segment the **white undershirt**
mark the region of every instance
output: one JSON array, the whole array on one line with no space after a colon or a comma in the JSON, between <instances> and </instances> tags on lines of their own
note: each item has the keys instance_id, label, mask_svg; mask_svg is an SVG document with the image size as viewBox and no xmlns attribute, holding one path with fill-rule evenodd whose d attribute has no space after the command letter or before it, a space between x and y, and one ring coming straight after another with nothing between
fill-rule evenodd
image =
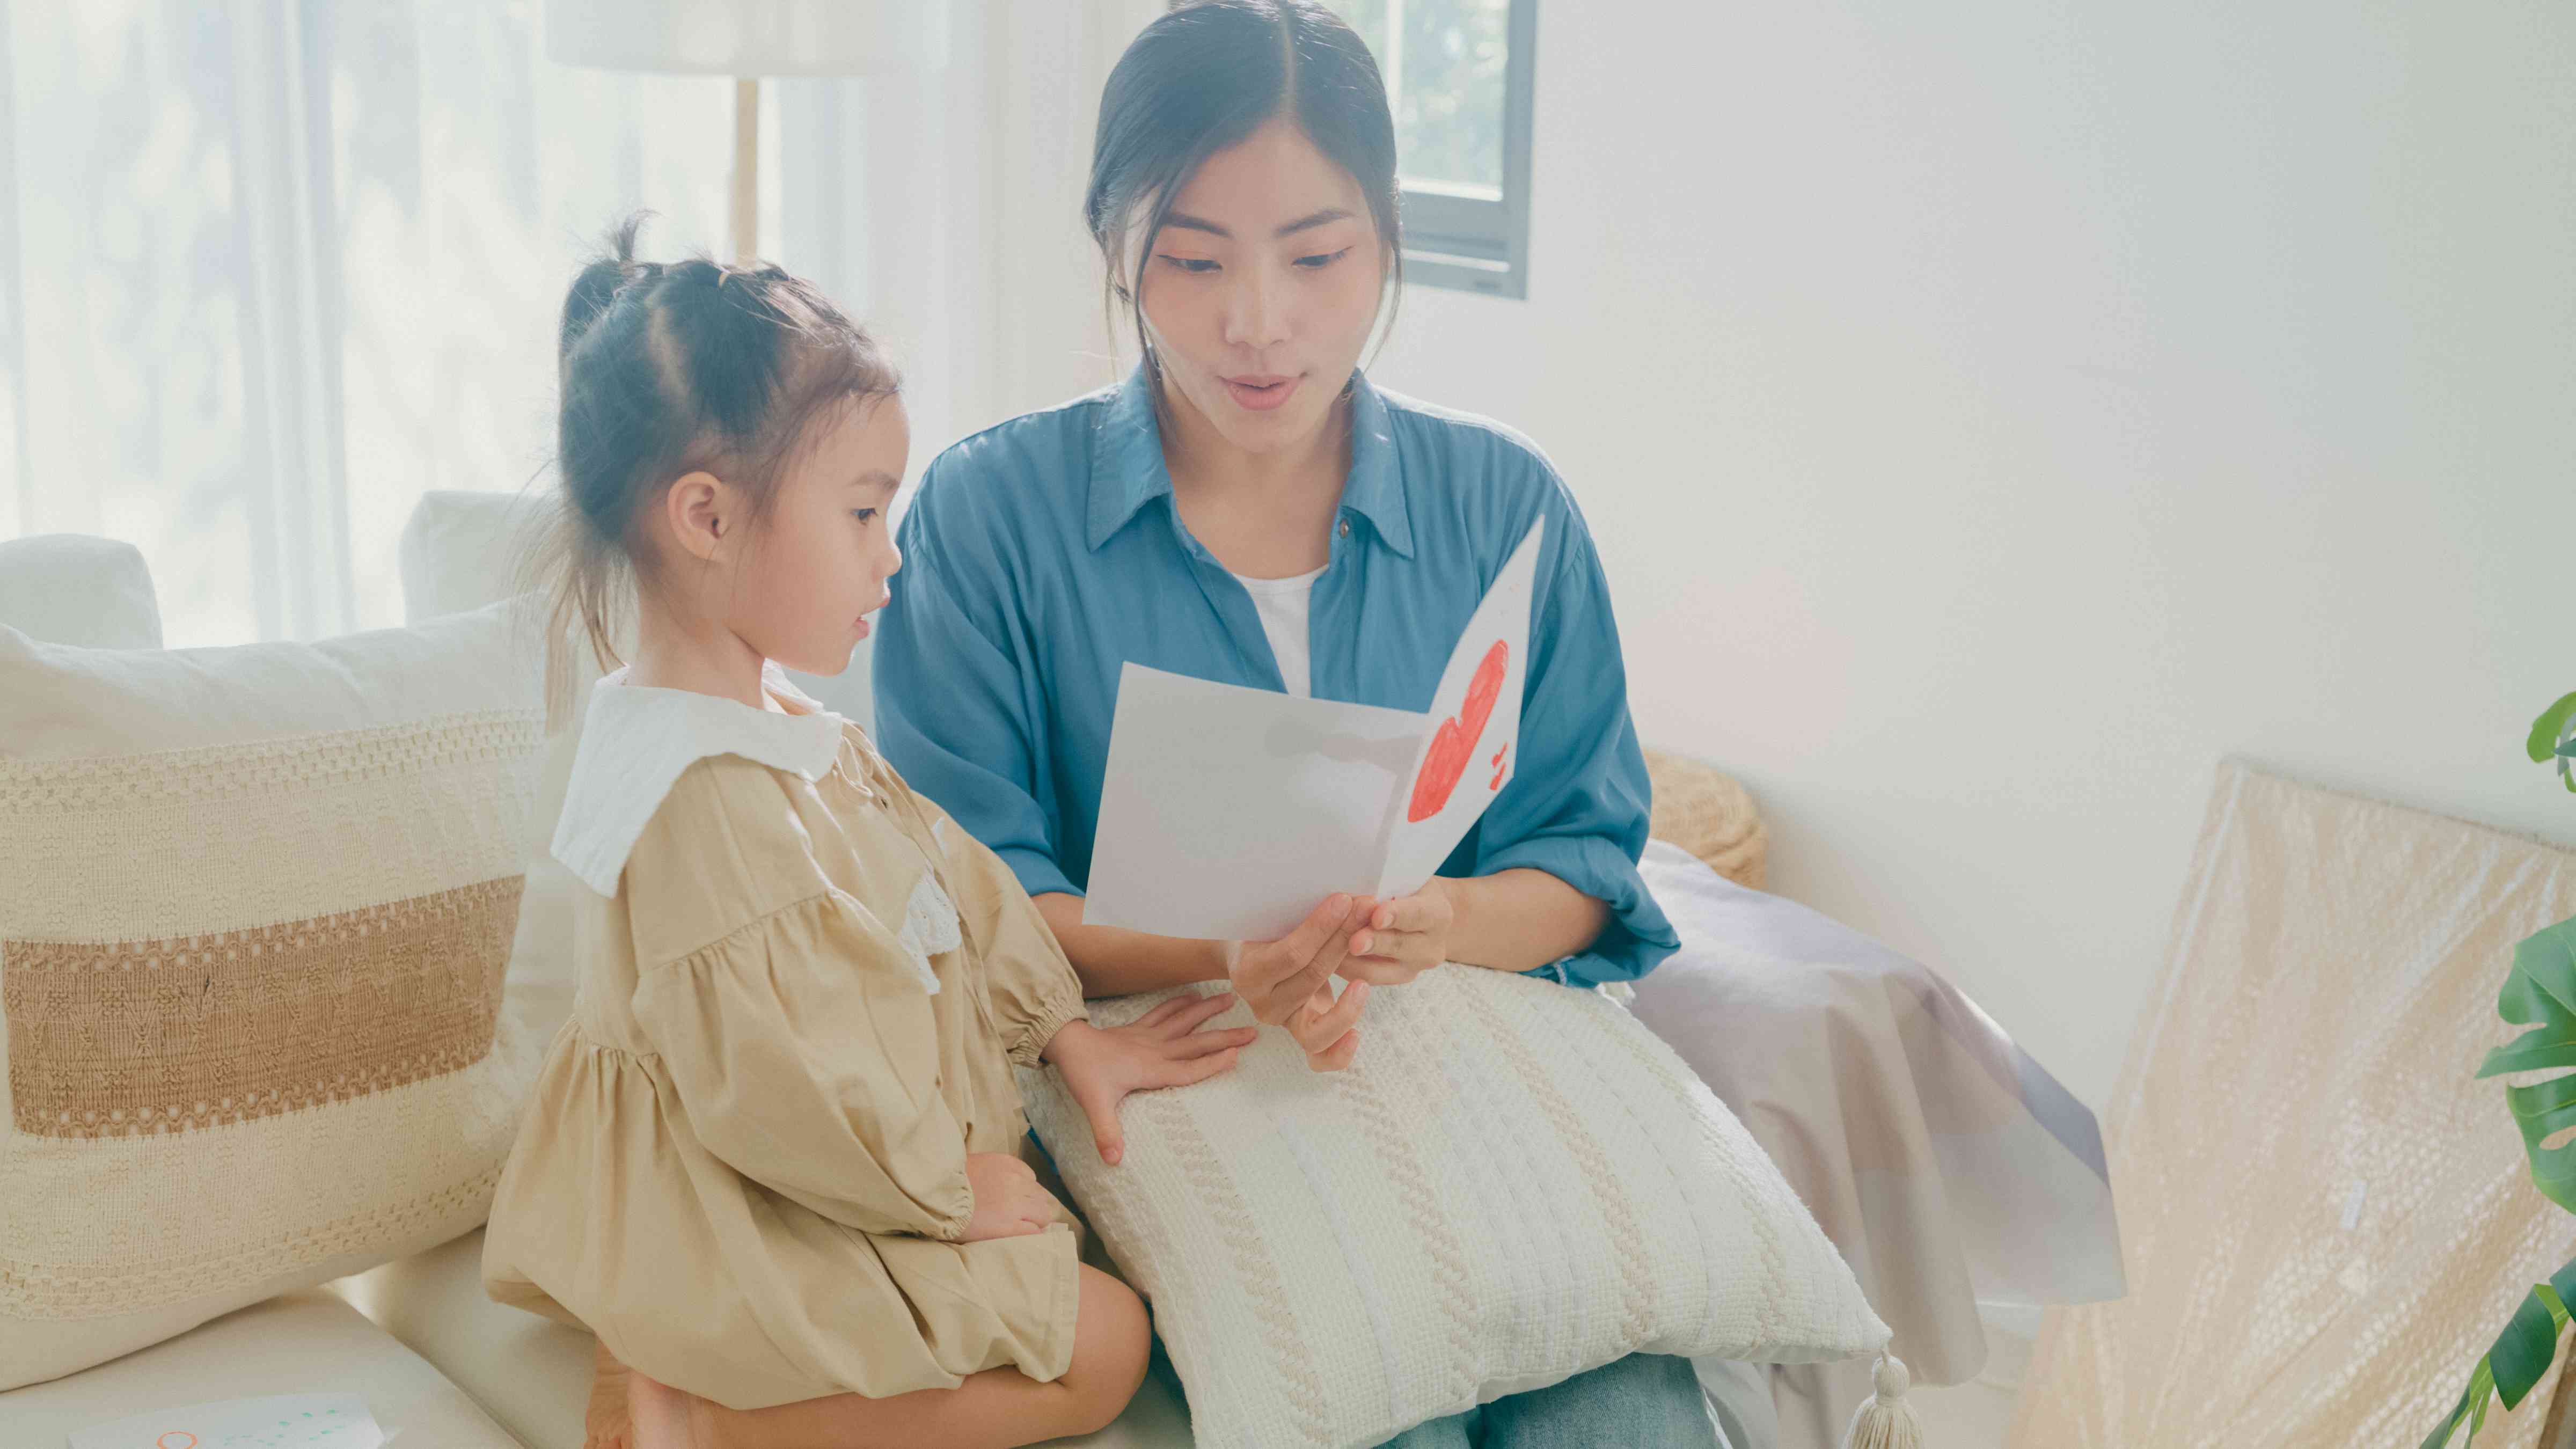
<instances>
[{"instance_id":1,"label":"white undershirt","mask_svg":"<svg viewBox=\"0 0 2576 1449\"><path fill-rule=\"evenodd\" d=\"M1286 693L1301 697L1310 695L1309 608L1313 584L1324 570L1320 569L1290 578L1260 579L1234 575L1250 594L1277 663Z\"/></svg>"}]
</instances>

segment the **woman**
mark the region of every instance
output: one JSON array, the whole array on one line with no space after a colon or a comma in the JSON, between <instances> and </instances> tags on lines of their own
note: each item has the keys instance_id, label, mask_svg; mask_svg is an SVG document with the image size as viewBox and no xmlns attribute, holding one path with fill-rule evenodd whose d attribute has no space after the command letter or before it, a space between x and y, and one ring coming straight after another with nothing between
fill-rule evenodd
<instances>
[{"instance_id":1,"label":"woman","mask_svg":"<svg viewBox=\"0 0 2576 1449\"><path fill-rule=\"evenodd\" d=\"M1124 385L968 438L931 464L901 535L908 562L877 637L879 744L901 772L1016 871L1093 996L1229 977L1261 1021L1291 1030L1319 1070L1346 1068L1362 1047L1355 1025L1371 985L1398 986L1429 968L1541 971L1574 986L1642 976L1678 944L1635 868L1647 834L1648 781L1625 701L1623 668L1601 565L1567 489L1529 442L1495 424L1381 393L1357 366L1394 296L1400 261L1393 126L1378 69L1356 34L1313 0L1208 0L1157 19L1125 52L1105 90L1085 210L1144 356ZM1081 924L1081 908L1121 667L1128 661L1202 678L1416 711L1427 709L1450 648L1512 548L1544 519L1515 776L1426 888L1400 900L1330 898L1280 941L1187 941ZM1696 1379L1681 1359L1642 1355L1406 1433L1400 1445L1715 1444Z\"/></svg>"}]
</instances>

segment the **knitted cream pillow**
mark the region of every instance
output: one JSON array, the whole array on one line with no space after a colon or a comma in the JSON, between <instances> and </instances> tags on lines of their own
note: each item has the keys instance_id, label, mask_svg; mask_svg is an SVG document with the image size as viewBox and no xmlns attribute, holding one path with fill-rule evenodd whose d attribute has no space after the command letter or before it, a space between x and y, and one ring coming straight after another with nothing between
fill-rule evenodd
<instances>
[{"instance_id":1,"label":"knitted cream pillow","mask_svg":"<svg viewBox=\"0 0 2576 1449\"><path fill-rule=\"evenodd\" d=\"M512 604L322 643L169 651L104 651L45 645L0 627L0 1176L0 1390L56 1377L169 1337L223 1312L443 1242L482 1222L541 1044L518 1039L501 1001L543 722L537 675L515 648Z\"/></svg>"},{"instance_id":2,"label":"knitted cream pillow","mask_svg":"<svg viewBox=\"0 0 2576 1449\"><path fill-rule=\"evenodd\" d=\"M1051 1071L1020 1073L1032 1123L1115 1263L1152 1302L1158 1329L1184 1385L1199 1449L1339 1449L1380 1443L1409 1426L1643 1351L1767 1362L1837 1360L1876 1352L1889 1337L1833 1246L1745 1129L1670 1049L1606 996L1507 973L1450 965L1370 997L1360 1059L1344 1073L1315 1074L1284 1033L1266 1030L1233 1072L1194 1087L1128 1098L1122 1165L1103 1167L1083 1117ZM1173 993L1091 1003L1095 1023L1121 1025ZM1239 1003L1219 1023L1250 1023Z\"/></svg>"}]
</instances>

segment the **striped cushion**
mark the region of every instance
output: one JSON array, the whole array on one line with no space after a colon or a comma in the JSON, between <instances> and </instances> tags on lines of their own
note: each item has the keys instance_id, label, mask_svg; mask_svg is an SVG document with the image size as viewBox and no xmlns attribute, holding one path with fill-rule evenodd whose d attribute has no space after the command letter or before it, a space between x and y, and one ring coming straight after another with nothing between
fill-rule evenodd
<instances>
[{"instance_id":1,"label":"striped cushion","mask_svg":"<svg viewBox=\"0 0 2576 1449\"><path fill-rule=\"evenodd\" d=\"M163 1339L231 1309L443 1242L482 1221L540 1045L516 1030L503 998L543 729L541 699L506 606L322 643L117 653L44 645L0 627L0 1164L0 1389L53 1378Z\"/></svg>"},{"instance_id":2,"label":"striped cushion","mask_svg":"<svg viewBox=\"0 0 2576 1449\"><path fill-rule=\"evenodd\" d=\"M1370 997L1358 1062L1344 1073L1314 1074L1285 1032L1265 1031L1232 1072L1191 1088L1130 1096L1121 1112L1128 1147L1118 1168L1101 1165L1084 1117L1052 1070L1020 1073L1032 1124L1112 1259L1154 1306L1158 1329L1184 1385L1199 1449L1337 1449L1381 1443L1407 1427L1512 1392L1538 1388L1636 1351L1784 1363L1861 1357L1888 1338L1832 1244L1745 1129L1669 1048L1603 994L1481 968L1450 965ZM1171 991L1091 1003L1095 1024L1131 1022ZM1239 1002L1218 1024L1250 1024Z\"/></svg>"}]
</instances>

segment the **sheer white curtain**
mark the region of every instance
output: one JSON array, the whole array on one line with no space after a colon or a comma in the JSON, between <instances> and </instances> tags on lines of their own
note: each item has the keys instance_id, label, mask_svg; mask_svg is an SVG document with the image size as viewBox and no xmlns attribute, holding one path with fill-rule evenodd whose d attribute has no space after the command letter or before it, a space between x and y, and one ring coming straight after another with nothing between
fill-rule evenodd
<instances>
[{"instance_id":1,"label":"sheer white curtain","mask_svg":"<svg viewBox=\"0 0 2576 1449\"><path fill-rule=\"evenodd\" d=\"M651 255L722 246L732 91L723 79L607 74L547 62L537 0L12 0L0 31L0 370L0 536L73 530L133 541L151 562L172 646L321 635L399 622L396 539L422 490L540 487L551 442L555 311L577 261L615 217L649 206ZM763 253L816 278L895 347L909 379L918 465L953 437L1108 379L1097 275L1076 215L1099 84L1154 0L954 0L953 64L935 76L764 85Z\"/></svg>"}]
</instances>

